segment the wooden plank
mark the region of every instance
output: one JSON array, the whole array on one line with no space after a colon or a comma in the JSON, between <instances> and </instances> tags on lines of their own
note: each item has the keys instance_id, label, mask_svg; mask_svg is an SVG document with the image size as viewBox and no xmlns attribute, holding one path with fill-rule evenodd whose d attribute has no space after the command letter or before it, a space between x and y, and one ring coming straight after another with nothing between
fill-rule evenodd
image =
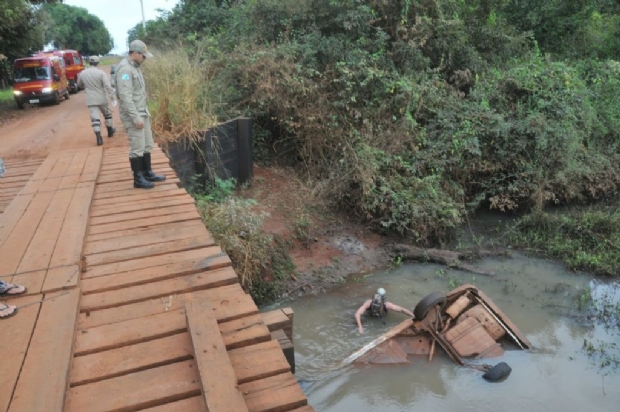
<instances>
[{"instance_id":1,"label":"wooden plank","mask_svg":"<svg viewBox=\"0 0 620 412\"><path fill-rule=\"evenodd\" d=\"M128 176L124 177L120 177L113 180L110 178L104 178L100 177L97 179L98 189L98 193L124 192L128 190L136 191L133 189L133 176ZM173 173L158 173L167 177L166 180L157 184L160 185L173 186L177 189L180 181Z\"/></svg>"},{"instance_id":2,"label":"wooden plank","mask_svg":"<svg viewBox=\"0 0 620 412\"><path fill-rule=\"evenodd\" d=\"M0 276L5 276L14 273L19 265L20 261L28 246L54 194L53 192L44 192L36 195L19 221L0 249Z\"/></svg>"},{"instance_id":3,"label":"wooden plank","mask_svg":"<svg viewBox=\"0 0 620 412\"><path fill-rule=\"evenodd\" d=\"M46 277L46 270L37 271L17 274L7 279L11 283L16 283L24 286L28 288L27 294L38 294L42 292L42 288ZM10 297L6 297L2 299L10 299Z\"/></svg>"},{"instance_id":4,"label":"wooden plank","mask_svg":"<svg viewBox=\"0 0 620 412\"><path fill-rule=\"evenodd\" d=\"M206 231L203 224L195 221L187 221L183 222L176 222L167 224L163 224L152 227L144 227L136 228L114 232L108 232L94 235L88 234L86 240L88 242L96 242L106 240L119 240L126 237L142 235L150 235L153 237L157 237L151 235L157 235L160 231L165 232L175 228L181 229L187 227L193 227L197 228L201 227ZM160 243L156 241L152 243Z\"/></svg>"},{"instance_id":5,"label":"wooden plank","mask_svg":"<svg viewBox=\"0 0 620 412\"><path fill-rule=\"evenodd\" d=\"M131 196L141 192L143 193L145 189L139 189L133 188L128 182L127 189L121 189L111 188L108 191L104 190L98 190L95 196L95 200L101 200L109 198L115 198L120 197ZM178 187L175 183L171 184L163 182L148 190L147 194L152 194L161 192L174 191L178 189Z\"/></svg>"},{"instance_id":6,"label":"wooden plank","mask_svg":"<svg viewBox=\"0 0 620 412\"><path fill-rule=\"evenodd\" d=\"M141 371L147 369L187 360L193 359L190 335L186 332L163 338L85 356L78 356L74 360L69 382L72 387L95 382Z\"/></svg>"},{"instance_id":7,"label":"wooden plank","mask_svg":"<svg viewBox=\"0 0 620 412\"><path fill-rule=\"evenodd\" d=\"M307 405L307 400L296 380L292 374L286 373L255 381L239 385L239 387L244 396L247 405L250 412L286 411Z\"/></svg>"},{"instance_id":8,"label":"wooden plank","mask_svg":"<svg viewBox=\"0 0 620 412\"><path fill-rule=\"evenodd\" d=\"M188 212L196 211L196 208L194 204L186 204L184 205L178 205L166 207L163 206L155 208L151 210L144 209L139 211L129 212L97 217L91 217L91 226L127 221L133 221L144 217L145 216L149 216L150 218Z\"/></svg>"},{"instance_id":9,"label":"wooden plank","mask_svg":"<svg viewBox=\"0 0 620 412\"><path fill-rule=\"evenodd\" d=\"M91 218L123 213L148 210L150 208L164 207L177 206L187 204L195 204L195 200L190 195L175 197L157 202L152 202L149 204L140 204L132 203L122 206L115 206L106 208L100 207L94 207L91 213Z\"/></svg>"},{"instance_id":10,"label":"wooden plank","mask_svg":"<svg viewBox=\"0 0 620 412\"><path fill-rule=\"evenodd\" d=\"M89 234L96 234L134 228L154 226L160 224L185 221L193 220L196 221L201 221L201 217L196 210L191 210L193 211L187 212L155 217L145 217L140 219L136 219L132 221L104 224L90 227Z\"/></svg>"},{"instance_id":11,"label":"wooden plank","mask_svg":"<svg viewBox=\"0 0 620 412\"><path fill-rule=\"evenodd\" d=\"M282 329L290 328L291 321L285 314L281 309L278 309L270 311L260 313L263 321L269 330L271 332Z\"/></svg>"},{"instance_id":12,"label":"wooden plank","mask_svg":"<svg viewBox=\"0 0 620 412\"><path fill-rule=\"evenodd\" d=\"M239 284L234 284L217 288L183 294L175 294L172 290L170 295L164 298L154 299L124 306L87 313L81 313L78 317L78 329L84 329L121 322L184 308L185 302L195 298L202 299L208 299L211 303L217 318L219 322L227 322L258 313L258 309L250 296L244 292Z\"/></svg>"},{"instance_id":13,"label":"wooden plank","mask_svg":"<svg viewBox=\"0 0 620 412\"><path fill-rule=\"evenodd\" d=\"M7 411L9 406L28 347L32 335L39 312L40 304L32 304L33 303L42 299L42 295L32 295L13 299L10 303L18 307L18 314L10 318L1 320L3 330L8 333L0 341L0 352L2 355L2 373L0 373L0 411ZM31 304L31 305L20 309L19 306Z\"/></svg>"},{"instance_id":14,"label":"wooden plank","mask_svg":"<svg viewBox=\"0 0 620 412\"><path fill-rule=\"evenodd\" d=\"M226 346L227 350L241 348L246 346L271 341L271 335L269 331L262 321L261 317L255 313L244 317L226 322L220 323L220 330Z\"/></svg>"},{"instance_id":15,"label":"wooden plank","mask_svg":"<svg viewBox=\"0 0 620 412\"><path fill-rule=\"evenodd\" d=\"M93 148L89 149L87 159L83 170L82 171L82 176L93 177L93 181L96 178L100 170L103 156L103 149L99 147L100 148Z\"/></svg>"},{"instance_id":16,"label":"wooden plank","mask_svg":"<svg viewBox=\"0 0 620 412\"><path fill-rule=\"evenodd\" d=\"M171 197L181 195L189 195L185 189L177 188L176 189L163 191L155 191L151 193L152 188L147 191L138 191L138 188L130 194L123 196L106 198L100 199L94 198L93 205L95 207L106 205L112 205L122 203L126 204L127 203L149 201L157 201L156 199Z\"/></svg>"},{"instance_id":17,"label":"wooden plank","mask_svg":"<svg viewBox=\"0 0 620 412\"><path fill-rule=\"evenodd\" d=\"M18 268L18 272L23 272L44 269L48 268L55 247L66 215L68 207L74 195L74 189L70 190L64 190L56 192L40 222L39 226L22 258L21 262Z\"/></svg>"},{"instance_id":18,"label":"wooden plank","mask_svg":"<svg viewBox=\"0 0 620 412\"><path fill-rule=\"evenodd\" d=\"M121 232L125 235L108 239L95 240L93 239L103 237L102 235L90 236L87 238L87 242L84 248L84 255L88 256L96 254L143 246L147 246L153 244L172 242L187 238L201 237L206 235L210 236L202 223L192 222L185 222L181 224L158 225L156 228L144 228L125 231Z\"/></svg>"},{"instance_id":19,"label":"wooden plank","mask_svg":"<svg viewBox=\"0 0 620 412\"><path fill-rule=\"evenodd\" d=\"M308 405L292 410L291 412L315 412L315 410L312 406Z\"/></svg>"},{"instance_id":20,"label":"wooden plank","mask_svg":"<svg viewBox=\"0 0 620 412\"><path fill-rule=\"evenodd\" d=\"M95 186L94 182L79 184L75 191L74 195L68 208L66 218L59 236L60 241L55 246L50 263L51 267L74 265L80 265L81 255L88 223L90 204Z\"/></svg>"},{"instance_id":21,"label":"wooden plank","mask_svg":"<svg viewBox=\"0 0 620 412\"><path fill-rule=\"evenodd\" d=\"M19 196L15 198L5 210L3 215L0 218L0 245L3 244L19 221L21 216L27 209L34 196L33 193L29 195Z\"/></svg>"},{"instance_id":22,"label":"wooden plank","mask_svg":"<svg viewBox=\"0 0 620 412\"><path fill-rule=\"evenodd\" d=\"M204 248L165 254L153 257L149 257L120 262L106 264L89 268L82 278L87 279L102 276L111 275L152 267L165 265L177 262L190 261L198 261L222 256L224 253L217 245Z\"/></svg>"},{"instance_id":23,"label":"wooden plank","mask_svg":"<svg viewBox=\"0 0 620 412\"><path fill-rule=\"evenodd\" d=\"M141 412L207 412L203 397L201 395L179 401L147 409L142 410Z\"/></svg>"},{"instance_id":24,"label":"wooden plank","mask_svg":"<svg viewBox=\"0 0 620 412\"><path fill-rule=\"evenodd\" d=\"M60 157L56 154L50 154L42 163L41 165L33 175L31 180L45 180L49 175L51 171L56 164Z\"/></svg>"},{"instance_id":25,"label":"wooden plank","mask_svg":"<svg viewBox=\"0 0 620 412\"><path fill-rule=\"evenodd\" d=\"M241 384L273 376L287 372L290 372L290 366L283 353L277 341L270 340L265 342L248 346L242 348L230 350L228 354L234 370L238 383Z\"/></svg>"},{"instance_id":26,"label":"wooden plank","mask_svg":"<svg viewBox=\"0 0 620 412\"><path fill-rule=\"evenodd\" d=\"M76 153L72 151L70 152L63 152L59 158L57 162L49 174L49 178L63 177L67 172L72 160Z\"/></svg>"},{"instance_id":27,"label":"wooden plank","mask_svg":"<svg viewBox=\"0 0 620 412\"><path fill-rule=\"evenodd\" d=\"M45 299L53 298L42 303L40 313L14 394L9 412L24 412L31 411L62 412L64 403L72 352L73 341L80 295L79 290L75 289L48 296ZM36 387L36 396L32 391Z\"/></svg>"},{"instance_id":28,"label":"wooden plank","mask_svg":"<svg viewBox=\"0 0 620 412\"><path fill-rule=\"evenodd\" d=\"M101 174L98 179L97 183L103 187L113 186L116 183L126 182L116 186L118 187L125 186L127 181L133 181L133 175L128 169L121 172ZM173 170L167 168L162 171L158 171L158 174L163 175L167 177L166 183L169 183L169 179L176 179L178 180L176 175ZM154 164L152 165L155 169L158 166Z\"/></svg>"},{"instance_id":29,"label":"wooden plank","mask_svg":"<svg viewBox=\"0 0 620 412\"><path fill-rule=\"evenodd\" d=\"M127 248L98 254L86 255L85 262L89 268L94 266L142 258L149 256L151 257L173 252L178 252L214 246L215 243L209 234L203 236L186 239L180 239L174 242L165 242L142 246Z\"/></svg>"},{"instance_id":30,"label":"wooden plank","mask_svg":"<svg viewBox=\"0 0 620 412\"><path fill-rule=\"evenodd\" d=\"M136 411L192 397L200 393L200 389L195 363L191 360L154 368L119 377L69 389L65 412L121 412Z\"/></svg>"},{"instance_id":31,"label":"wooden plank","mask_svg":"<svg viewBox=\"0 0 620 412\"><path fill-rule=\"evenodd\" d=\"M81 356L149 341L180 333L186 330L185 315L183 310L176 310L108 325L103 325L78 332L76 340L75 351L75 356Z\"/></svg>"},{"instance_id":32,"label":"wooden plank","mask_svg":"<svg viewBox=\"0 0 620 412\"><path fill-rule=\"evenodd\" d=\"M131 271L105 276L94 278L82 278L81 283L82 291L86 294L108 291L115 291L119 289L133 286L144 285L149 283L162 281L203 272L212 271L212 276L219 277L232 277L230 265L230 260L226 254L223 253L216 257L172 263L161 266L143 268L135 271ZM226 274L213 273L217 271L226 271Z\"/></svg>"},{"instance_id":33,"label":"wooden plank","mask_svg":"<svg viewBox=\"0 0 620 412\"><path fill-rule=\"evenodd\" d=\"M60 290L69 289L77 286L80 278L80 271L79 267L75 265L66 266L49 269L45 278L45 281L41 289L43 293L48 293Z\"/></svg>"},{"instance_id":34,"label":"wooden plank","mask_svg":"<svg viewBox=\"0 0 620 412\"><path fill-rule=\"evenodd\" d=\"M21 190L20 194L27 194L43 192L53 192L57 190L62 180L62 177L56 177L47 179L35 180L31 179L25 187Z\"/></svg>"},{"instance_id":35,"label":"wooden plank","mask_svg":"<svg viewBox=\"0 0 620 412\"><path fill-rule=\"evenodd\" d=\"M79 176L82 172L86 163L88 155L88 151L76 151L71 162L64 175L65 176L71 176L75 175Z\"/></svg>"},{"instance_id":36,"label":"wooden plank","mask_svg":"<svg viewBox=\"0 0 620 412\"><path fill-rule=\"evenodd\" d=\"M194 355L202 386L203 395L209 412L243 412L248 410L242 395L237 385L237 380L215 317L209 301L195 301L185 305L188 329L190 334ZM217 373L213 373L214 369Z\"/></svg>"},{"instance_id":37,"label":"wooden plank","mask_svg":"<svg viewBox=\"0 0 620 412\"><path fill-rule=\"evenodd\" d=\"M151 299L169 296L172 293L184 293L233 284L238 282L238 277L232 268L227 269L204 272L191 275L131 287L127 287L111 292L96 293L85 295L82 300L81 311L86 312L99 310L134 303Z\"/></svg>"}]
</instances>

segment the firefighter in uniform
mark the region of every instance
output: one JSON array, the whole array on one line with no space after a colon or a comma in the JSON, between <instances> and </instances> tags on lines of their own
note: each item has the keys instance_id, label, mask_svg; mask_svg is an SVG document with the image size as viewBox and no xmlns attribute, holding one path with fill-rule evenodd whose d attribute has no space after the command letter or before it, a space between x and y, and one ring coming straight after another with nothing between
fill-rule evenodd
<instances>
[{"instance_id":1,"label":"firefighter in uniform","mask_svg":"<svg viewBox=\"0 0 620 412\"><path fill-rule=\"evenodd\" d=\"M154 182L165 181L165 176L157 175L152 171L151 162L151 152L154 147L149 111L147 107L147 97L144 79L140 67L147 57L153 57L144 42L137 39L130 43L128 56L119 63L115 76L116 93L120 106L120 117L128 136L130 146L129 157L134 177L134 188L154 188Z\"/></svg>"},{"instance_id":2,"label":"firefighter in uniform","mask_svg":"<svg viewBox=\"0 0 620 412\"><path fill-rule=\"evenodd\" d=\"M386 290L383 288L379 288L371 300L370 298L362 304L355 314L355 317L359 333L365 333L361 321L361 317L364 313L371 317L379 317L385 325L384 317L389 310L402 313L412 318L414 317L414 314L410 311L402 307L387 301L386 300Z\"/></svg>"},{"instance_id":3,"label":"firefighter in uniform","mask_svg":"<svg viewBox=\"0 0 620 412\"><path fill-rule=\"evenodd\" d=\"M101 70L97 68L100 61L99 56L90 56L90 67L79 74L77 83L79 87L86 90L86 102L90 113L91 123L96 136L97 145L102 145L100 114L104 114L105 123L109 138L113 136L115 132L113 125L112 112L109 106L108 95L114 106L116 105L116 100L114 90L111 86L108 76Z\"/></svg>"}]
</instances>

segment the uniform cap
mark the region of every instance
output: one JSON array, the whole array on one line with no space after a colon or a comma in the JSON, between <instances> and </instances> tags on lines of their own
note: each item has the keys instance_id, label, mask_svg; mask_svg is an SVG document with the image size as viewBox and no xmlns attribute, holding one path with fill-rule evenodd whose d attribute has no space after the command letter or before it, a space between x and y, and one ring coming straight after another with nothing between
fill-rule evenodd
<instances>
[{"instance_id":1,"label":"uniform cap","mask_svg":"<svg viewBox=\"0 0 620 412\"><path fill-rule=\"evenodd\" d=\"M92 63L98 63L100 62L100 58L97 56L91 56L89 60L91 64Z\"/></svg>"},{"instance_id":2,"label":"uniform cap","mask_svg":"<svg viewBox=\"0 0 620 412\"><path fill-rule=\"evenodd\" d=\"M147 47L145 43L140 40L135 40L130 43L129 47L129 51L132 52L138 52L145 56L149 58L153 57L153 55L149 52Z\"/></svg>"},{"instance_id":3,"label":"uniform cap","mask_svg":"<svg viewBox=\"0 0 620 412\"><path fill-rule=\"evenodd\" d=\"M386 295L386 290L383 288L378 288L377 290L377 294L378 294L383 297Z\"/></svg>"}]
</instances>

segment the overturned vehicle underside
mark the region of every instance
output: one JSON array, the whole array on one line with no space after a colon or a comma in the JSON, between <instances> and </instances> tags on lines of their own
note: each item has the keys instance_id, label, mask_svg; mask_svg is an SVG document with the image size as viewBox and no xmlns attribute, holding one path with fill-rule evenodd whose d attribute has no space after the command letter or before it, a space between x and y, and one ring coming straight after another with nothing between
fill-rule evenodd
<instances>
[{"instance_id":1,"label":"overturned vehicle underside","mask_svg":"<svg viewBox=\"0 0 620 412\"><path fill-rule=\"evenodd\" d=\"M409 356L428 357L429 361L433 358L437 343L453 361L460 365L478 369L486 373L482 376L489 381L501 381L507 377L511 369L506 363L501 362L494 366L469 363L465 358L473 359L490 358L502 356L506 344L522 350L531 349L531 343L489 297L472 285L464 285L451 291L446 295L438 292L431 293L420 301L413 311L416 318L404 321L347 358L343 363L410 363Z\"/></svg>"}]
</instances>

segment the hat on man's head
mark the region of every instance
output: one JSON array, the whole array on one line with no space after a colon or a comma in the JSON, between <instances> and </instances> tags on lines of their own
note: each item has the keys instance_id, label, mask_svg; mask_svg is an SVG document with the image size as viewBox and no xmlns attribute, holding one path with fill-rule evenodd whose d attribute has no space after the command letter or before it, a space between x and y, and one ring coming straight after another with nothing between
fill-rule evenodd
<instances>
[{"instance_id":1,"label":"hat on man's head","mask_svg":"<svg viewBox=\"0 0 620 412\"><path fill-rule=\"evenodd\" d=\"M135 40L130 43L129 47L129 51L132 52L138 52L145 56L149 58L153 57L153 55L149 52L147 47L145 43L140 40Z\"/></svg>"},{"instance_id":2,"label":"hat on man's head","mask_svg":"<svg viewBox=\"0 0 620 412\"><path fill-rule=\"evenodd\" d=\"M100 58L97 56L92 56L89 58L89 62L92 63L100 63Z\"/></svg>"}]
</instances>

